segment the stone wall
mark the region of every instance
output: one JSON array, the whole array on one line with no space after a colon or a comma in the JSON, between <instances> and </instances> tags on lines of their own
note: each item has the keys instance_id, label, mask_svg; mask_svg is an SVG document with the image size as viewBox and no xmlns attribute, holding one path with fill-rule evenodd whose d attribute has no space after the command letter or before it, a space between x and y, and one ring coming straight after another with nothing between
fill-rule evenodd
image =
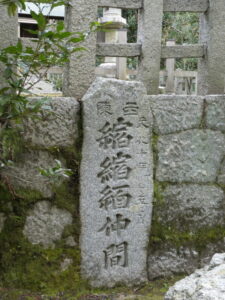
<instances>
[{"instance_id":1,"label":"stone wall","mask_svg":"<svg viewBox=\"0 0 225 300\"><path fill-rule=\"evenodd\" d=\"M5 286L22 287L39 290L49 288L53 289L70 288L74 283L79 281L80 256L79 243L80 228L79 211L79 177L78 167L81 154L80 117L81 113L79 103L73 98L55 98L40 115L40 119L25 122L23 129L23 144L17 162L1 172L0 197L0 266L1 270L0 279ZM152 112L153 120L151 141L154 157L154 197L152 223L148 251L148 273L149 279L168 276L179 273L188 273L208 262L215 252L225 251L225 195L225 96L192 97L166 95L162 96L146 96ZM49 169L55 166L55 159L60 160L65 168L73 168L74 174L70 179L55 180L40 175L39 168ZM47 269L47 274L43 279L43 274Z\"/></svg>"},{"instance_id":2,"label":"stone wall","mask_svg":"<svg viewBox=\"0 0 225 300\"><path fill-rule=\"evenodd\" d=\"M183 96L166 95L162 96L145 96L145 101L149 103L152 114L149 118L152 123L152 133L147 141L152 145L154 160L153 164L154 194L153 213L149 238L148 257L148 275L150 279L182 273L188 273L208 262L215 252L225 251L225 198L224 194L225 188L225 168L224 164L225 156L225 138L224 134L225 118L224 108L225 102L225 96ZM127 84L117 80L98 79L92 86L87 94L92 96L90 103L84 105L84 119L91 120L86 111L90 111L94 114L96 105L93 101L103 101L109 93L117 93L115 99L123 95L120 105L126 99L123 89ZM84 136L91 146L91 150L84 149L86 158L83 163L87 169L89 164L87 160L91 158L90 154L94 147L93 133L89 138L88 131L93 129L90 124L84 126ZM102 121L100 117L95 119L94 126L100 125ZM90 218L90 212L87 218L81 222L87 228L86 224ZM97 164L90 174L91 177L98 168ZM141 97L136 95L137 103L141 103ZM107 101L107 110L111 105L110 101ZM129 234L135 239L134 231ZM117 116L121 114L124 109L120 109ZM87 201L91 197L87 197L81 201ZM137 113L140 123L141 114ZM88 251L83 251L84 258ZM99 89L99 81L103 85ZM122 88L117 88L120 83ZM95 196L93 201L99 197ZM93 217L91 222L95 223ZM130 95L128 99L133 99ZM143 234L140 229L139 234ZM109 140L111 143L111 134Z\"/></svg>"},{"instance_id":3,"label":"stone wall","mask_svg":"<svg viewBox=\"0 0 225 300\"><path fill-rule=\"evenodd\" d=\"M80 156L79 147L79 123L80 105L74 98L54 98L44 105L38 119L23 122L23 142L17 158L13 165L3 169L1 173L0 192L0 280L3 286L8 287L33 289L39 291L46 289L63 289L63 285L71 286L71 282L75 280L79 263L79 208L79 183L78 172ZM41 176L39 169L49 170L57 165L56 160L60 160L63 168L73 169L73 175L69 178L55 176L51 177Z\"/></svg>"},{"instance_id":4,"label":"stone wall","mask_svg":"<svg viewBox=\"0 0 225 300\"><path fill-rule=\"evenodd\" d=\"M225 167L224 163L225 155L225 96L194 97L172 96L148 96L154 119L153 133L155 198L153 213L153 219L149 249L148 267L150 279L180 273L192 272L196 268L209 261L213 253L225 250L224 238L225 234L225 200L224 196L225 186Z\"/></svg>"}]
</instances>

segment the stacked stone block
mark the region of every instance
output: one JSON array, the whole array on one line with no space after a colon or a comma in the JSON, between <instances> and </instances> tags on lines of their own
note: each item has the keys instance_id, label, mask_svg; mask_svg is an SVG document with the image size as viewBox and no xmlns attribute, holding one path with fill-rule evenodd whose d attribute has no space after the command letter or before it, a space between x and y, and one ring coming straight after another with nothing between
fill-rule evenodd
<instances>
[{"instance_id":1,"label":"stacked stone block","mask_svg":"<svg viewBox=\"0 0 225 300\"><path fill-rule=\"evenodd\" d=\"M192 97L167 95L161 96L147 96L143 94L145 105L149 105L151 112L150 120L152 133L144 143L151 142L154 158L153 167L154 191L153 212L148 253L148 275L149 279L181 273L190 273L198 267L207 263L215 252L225 251L225 195L225 96ZM2 185L0 189L0 234L2 249L7 246L11 238L9 228L13 228L21 239L15 240L15 245L21 245L21 241L39 249L53 249L67 253L67 247L73 247L71 254L78 252L78 231L75 227L78 222L78 177L54 182L51 178L40 176L39 168L48 169L55 166L55 159L59 159L62 163L63 167L70 168L78 158L76 151L76 144L79 140L78 129L80 111L78 102L71 98L56 98L50 102L40 114L40 119L26 121L23 128L24 148L14 165L9 167L1 172L2 182L9 188L11 195L5 193ZM140 97L138 93L126 98L122 90L125 86L130 96L132 86L140 83L128 83L123 86L121 81L111 81L113 86L122 85L120 90L112 88L116 100L123 94L123 101L137 101L137 106L131 108L143 107L138 101ZM102 94L98 87L88 91L98 101L103 101L106 94L111 99L110 89L104 88ZM70 256L64 256L58 263L58 267L64 269L68 262L75 264ZM100 152L93 151L93 144L89 144L90 149L87 155L93 163ZM88 110L91 116L94 110L90 109L94 104L90 101L85 104L84 114L86 119ZM94 169L85 160L83 163L91 175ZM93 123L98 124L103 121L102 116L93 117ZM82 129L86 135L92 124ZM12 220L17 220L21 218L19 225L13 225ZM152 174L148 180L151 188ZM121 108L114 118L122 112ZM88 191L85 184L83 191ZM104 86L108 81L103 79ZM143 179L139 175L141 184ZM152 218L149 214L149 223ZM89 201L85 207L85 211L88 206ZM84 219L84 209L82 215Z\"/></svg>"},{"instance_id":2,"label":"stacked stone block","mask_svg":"<svg viewBox=\"0 0 225 300\"><path fill-rule=\"evenodd\" d=\"M62 154L64 150L68 150L75 151L75 142L78 137L78 123L79 103L75 100L71 98L61 98L53 98L43 106L43 110L39 114L38 118L26 119L24 121L22 132L25 146L21 153L17 162L11 167L9 167L2 171L2 177L8 177L13 188L19 197L21 191L32 190L40 195L39 197L44 200L53 198L54 192L52 179L41 175L39 169L48 169L56 165L55 158L61 161L64 167L66 167L66 157ZM58 185L62 184L63 180L59 180ZM39 99L34 99L30 101L35 101Z\"/></svg>"},{"instance_id":3,"label":"stacked stone block","mask_svg":"<svg viewBox=\"0 0 225 300\"><path fill-rule=\"evenodd\" d=\"M177 273L191 272L200 265L208 261L215 251L224 251L225 245L223 240L225 220L224 175L225 141L224 131L225 127L225 96L194 97L174 96L164 96L149 96L150 105L152 110L154 121L154 145L155 159L154 163L155 171L155 203L153 215L152 233L150 245L149 266L149 275L150 279L162 276L167 276Z\"/></svg>"},{"instance_id":4,"label":"stacked stone block","mask_svg":"<svg viewBox=\"0 0 225 300\"><path fill-rule=\"evenodd\" d=\"M77 150L79 117L80 109L79 103L73 98L60 98L52 99L45 103L37 118L30 120L26 120L21 128L23 136L21 143L21 150L12 165L1 169L0 194L0 243L1 269L0 276L2 284L7 287L13 281L13 287L31 285L30 289L39 289L42 281L48 281L48 286L53 285L52 277L60 277L63 271L68 273L68 278L59 284L67 283L72 278L79 260L78 237L79 228L78 211L78 187L79 183L78 172L79 151ZM40 171L53 169L57 164L56 160L61 161L62 168L73 169L73 176L68 178L53 176L43 176ZM17 278L12 279L13 274L19 274ZM43 276L43 265L47 273ZM71 272L66 272L70 268Z\"/></svg>"}]
</instances>

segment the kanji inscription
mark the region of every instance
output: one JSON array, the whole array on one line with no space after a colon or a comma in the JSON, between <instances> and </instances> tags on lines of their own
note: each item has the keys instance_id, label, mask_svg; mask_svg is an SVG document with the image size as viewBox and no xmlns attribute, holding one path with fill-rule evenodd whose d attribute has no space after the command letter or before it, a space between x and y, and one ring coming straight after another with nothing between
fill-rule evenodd
<instances>
[{"instance_id":1,"label":"kanji inscription","mask_svg":"<svg viewBox=\"0 0 225 300\"><path fill-rule=\"evenodd\" d=\"M112 187L107 185L100 193L102 197L99 200L100 208L102 208L106 210L112 209L114 210L122 208L127 208L129 204L132 197L129 193L129 185L124 185L114 186Z\"/></svg>"},{"instance_id":2,"label":"kanji inscription","mask_svg":"<svg viewBox=\"0 0 225 300\"><path fill-rule=\"evenodd\" d=\"M128 264L128 244L125 242L122 243L117 245L113 244L106 248L106 250L104 250L105 258L105 268L112 268L116 266L126 267Z\"/></svg>"},{"instance_id":3,"label":"kanji inscription","mask_svg":"<svg viewBox=\"0 0 225 300\"><path fill-rule=\"evenodd\" d=\"M118 283L135 284L141 283L147 280L146 268L148 239L151 221L152 199L152 155L150 146L151 136L151 125L152 119L148 103L145 97L145 87L140 83L98 78L83 99L84 125L84 138L81 169L81 211L82 231L81 235L82 269L83 276L88 279L93 286L113 286ZM110 91L110 99L105 96Z\"/></svg>"},{"instance_id":4,"label":"kanji inscription","mask_svg":"<svg viewBox=\"0 0 225 300\"><path fill-rule=\"evenodd\" d=\"M116 216L115 220L113 220L109 217L106 218L106 221L102 228L98 231L100 232L103 231L108 237L113 231L117 231L116 232L119 237L121 235L121 231L126 229L130 221L128 218L124 218L123 215L119 214L116 214Z\"/></svg>"},{"instance_id":5,"label":"kanji inscription","mask_svg":"<svg viewBox=\"0 0 225 300\"><path fill-rule=\"evenodd\" d=\"M97 112L98 116L105 116L112 115L112 110L111 105L109 101L101 101L103 102L98 102L97 107Z\"/></svg>"},{"instance_id":6,"label":"kanji inscription","mask_svg":"<svg viewBox=\"0 0 225 300\"><path fill-rule=\"evenodd\" d=\"M132 157L128 154L124 154L123 152L119 152L114 156L110 157L106 157L103 162L100 163L101 171L97 175L102 183L106 182L111 180L116 181L124 179L128 179L131 169L128 164L128 160Z\"/></svg>"},{"instance_id":7,"label":"kanji inscription","mask_svg":"<svg viewBox=\"0 0 225 300\"><path fill-rule=\"evenodd\" d=\"M98 141L99 143L100 148L107 149L111 147L111 148L116 149L120 148L129 147L130 143L130 141L133 137L132 136L128 134L128 127L132 127L132 123L128 122L125 122L124 118L120 117L122 118L118 118L116 123L112 124L108 122L106 122L104 126L98 131L101 133L101 137L97 139L97 143Z\"/></svg>"},{"instance_id":8,"label":"kanji inscription","mask_svg":"<svg viewBox=\"0 0 225 300\"><path fill-rule=\"evenodd\" d=\"M124 114L125 115L138 115L139 106L138 106L136 102L126 102L123 108Z\"/></svg>"}]
</instances>

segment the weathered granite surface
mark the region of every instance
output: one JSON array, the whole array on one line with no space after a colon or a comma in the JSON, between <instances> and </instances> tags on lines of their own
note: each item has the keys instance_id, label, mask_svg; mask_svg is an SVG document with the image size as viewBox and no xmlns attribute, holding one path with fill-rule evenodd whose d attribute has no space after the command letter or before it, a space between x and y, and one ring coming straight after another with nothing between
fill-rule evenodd
<instances>
[{"instance_id":1,"label":"weathered granite surface","mask_svg":"<svg viewBox=\"0 0 225 300\"><path fill-rule=\"evenodd\" d=\"M221 164L218 175L217 179L217 183L223 185L225 185L225 158L224 158Z\"/></svg>"},{"instance_id":2,"label":"weathered granite surface","mask_svg":"<svg viewBox=\"0 0 225 300\"><path fill-rule=\"evenodd\" d=\"M148 96L150 103L154 120L154 132L161 135L173 133L184 130L196 128L200 126L203 110L203 98L198 96L188 96L166 95L160 95L158 96Z\"/></svg>"},{"instance_id":3,"label":"weathered granite surface","mask_svg":"<svg viewBox=\"0 0 225 300\"><path fill-rule=\"evenodd\" d=\"M142 1L144 9L141 9L139 14L138 21L138 28L137 41L142 44L141 55L140 62L138 68L138 79L143 82L147 90L148 94L154 95L158 94L159 90L159 77L158 75L160 70L161 48L162 27L163 13L163 0L154 1L144 0Z\"/></svg>"},{"instance_id":4,"label":"weathered granite surface","mask_svg":"<svg viewBox=\"0 0 225 300\"><path fill-rule=\"evenodd\" d=\"M146 92L144 86L138 82L127 82L116 80L99 78L92 85L83 99L83 122L84 138L81 169L81 204L80 208L82 227L81 239L82 261L82 273L95 286L113 286L117 283L130 284L138 284L147 280L147 252L148 238L151 220L152 194L153 190L152 175L152 156L150 147L151 117L148 102L144 97Z\"/></svg>"},{"instance_id":5,"label":"weathered granite surface","mask_svg":"<svg viewBox=\"0 0 225 300\"><path fill-rule=\"evenodd\" d=\"M1 5L0 12L0 45L1 49L17 43L18 39L18 18L17 14L14 16L9 17L6 6ZM0 64L0 70L1 74L0 81L0 88L7 85L7 84L3 79L2 73L4 69L4 65Z\"/></svg>"},{"instance_id":6,"label":"weathered granite surface","mask_svg":"<svg viewBox=\"0 0 225 300\"><path fill-rule=\"evenodd\" d=\"M148 96L154 119L154 130L155 178L159 182L155 184L156 204L153 209L155 222L152 227L155 229L151 247L149 248L148 269L149 278L154 279L159 277L170 276L174 274L193 272L198 267L207 264L214 253L224 251L225 245L221 234L216 235L224 225L224 214L225 156L224 152L225 146L224 132L225 124L225 97L215 95L202 97L198 96L187 96L160 95L158 96ZM206 234L202 241L198 241L199 231L210 230ZM175 231L180 232L180 237L186 241L180 243L173 235ZM190 241L185 239L185 234L190 235ZM159 234L162 226L162 238ZM157 242L157 231L160 236ZM213 235L214 241L210 240ZM166 228L169 228L168 234Z\"/></svg>"},{"instance_id":7,"label":"weathered granite surface","mask_svg":"<svg viewBox=\"0 0 225 300\"><path fill-rule=\"evenodd\" d=\"M201 183L214 182L216 178L222 160L225 153L225 138L222 133L209 130L199 130L195 129L182 132L178 134L172 134L164 136L160 136L158 142L158 161L156 175L157 180L181 183L182 182L190 182Z\"/></svg>"},{"instance_id":8,"label":"weathered granite surface","mask_svg":"<svg viewBox=\"0 0 225 300\"><path fill-rule=\"evenodd\" d=\"M83 47L87 50L72 54L68 63L64 70L64 74L63 95L71 97L75 97L80 100L86 92L94 80L95 78L96 50L96 32L87 35L84 41L80 44L75 45L75 47ZM97 2L94 0L85 1L81 0L72 0L65 10L65 22L67 30L71 32L79 32L86 33L90 32L90 23L97 21Z\"/></svg>"},{"instance_id":9,"label":"weathered granite surface","mask_svg":"<svg viewBox=\"0 0 225 300\"><path fill-rule=\"evenodd\" d=\"M46 102L48 109L44 109L44 104L40 114L40 118L36 119L32 118L24 122L24 132L23 136L26 142L27 142L33 146L36 146L44 148L55 147L66 147L74 145L75 140L78 136L78 126L79 118L80 106L77 100L73 98L57 97L58 98L53 98ZM31 100L35 102L35 99Z\"/></svg>"},{"instance_id":10,"label":"weathered granite surface","mask_svg":"<svg viewBox=\"0 0 225 300\"><path fill-rule=\"evenodd\" d=\"M200 15L199 38L199 43L204 45L207 44L207 55L204 55L204 57L198 61L198 81L197 86L199 95L213 95L224 94L225 63L225 53L224 49L225 37L224 23L225 15L225 4L224 0L210 0L205 2L209 3L206 11Z\"/></svg>"},{"instance_id":11,"label":"weathered granite surface","mask_svg":"<svg viewBox=\"0 0 225 300\"><path fill-rule=\"evenodd\" d=\"M201 267L201 268L204 267L209 264L211 260L213 255L216 253L221 253L225 252L225 237L220 240L216 242L209 242L206 246L205 244L205 248L201 250L200 257L200 263L198 268Z\"/></svg>"},{"instance_id":12,"label":"weathered granite surface","mask_svg":"<svg viewBox=\"0 0 225 300\"><path fill-rule=\"evenodd\" d=\"M159 223L166 225L171 225L179 230L188 231L186 230L194 231L202 228L220 225L224 225L225 219L225 198L223 190L215 186L191 184L182 184L180 185L168 185L162 193L164 204L162 208L157 214Z\"/></svg>"},{"instance_id":13,"label":"weathered granite surface","mask_svg":"<svg viewBox=\"0 0 225 300\"><path fill-rule=\"evenodd\" d=\"M209 265L202 269L196 270L193 274L179 281L172 287L169 290L166 294L164 299L167 300L214 300L216 299L221 300L225 300L225 253L222 253L214 255Z\"/></svg>"},{"instance_id":14,"label":"weathered granite surface","mask_svg":"<svg viewBox=\"0 0 225 300\"><path fill-rule=\"evenodd\" d=\"M204 248L198 249L199 245L192 243L183 245L178 247L177 245L165 242L165 243L149 249L148 264L148 279L153 280L159 278L170 277L174 275L185 274L190 274L196 270L197 268L206 266L210 261L213 255L216 253L225 251L225 239L215 242L210 242L204 245Z\"/></svg>"},{"instance_id":15,"label":"weathered granite surface","mask_svg":"<svg viewBox=\"0 0 225 300\"><path fill-rule=\"evenodd\" d=\"M56 164L54 157L46 151L31 150L21 155L20 160L13 165L14 166L9 167L1 172L2 175L8 177L12 186L19 193L20 188L24 189L36 191L40 193L41 197L46 198L51 198L53 194L51 178L46 177L41 175L39 169L40 168L48 169L54 167ZM59 179L58 185L63 181L63 179Z\"/></svg>"},{"instance_id":16,"label":"weathered granite surface","mask_svg":"<svg viewBox=\"0 0 225 300\"><path fill-rule=\"evenodd\" d=\"M206 113L206 124L207 128L209 128L215 130L225 131L225 96L223 95L219 96L207 96L206 99L207 108Z\"/></svg>"},{"instance_id":17,"label":"weathered granite surface","mask_svg":"<svg viewBox=\"0 0 225 300\"><path fill-rule=\"evenodd\" d=\"M0 234L3 229L4 225L4 224L6 217L4 213L0 213Z\"/></svg>"},{"instance_id":18,"label":"weathered granite surface","mask_svg":"<svg viewBox=\"0 0 225 300\"><path fill-rule=\"evenodd\" d=\"M173 248L169 245L165 245L164 249L157 249L154 253L150 252L148 259L148 271L149 279L152 280L162 277L169 277L175 274L190 273L194 271L199 265L199 253L195 250L190 248L180 247L179 249Z\"/></svg>"},{"instance_id":19,"label":"weathered granite surface","mask_svg":"<svg viewBox=\"0 0 225 300\"><path fill-rule=\"evenodd\" d=\"M40 244L46 247L54 247L54 242L60 240L65 226L72 224L72 215L68 211L60 209L55 206L52 206L50 202L46 201L37 202L32 210L30 210L27 216L26 221L23 232L24 234L32 244Z\"/></svg>"},{"instance_id":20,"label":"weathered granite surface","mask_svg":"<svg viewBox=\"0 0 225 300\"><path fill-rule=\"evenodd\" d=\"M202 0L197 1L197 2L194 0L183 1L177 0L170 0L165 2L164 3L164 12L175 12L186 11L199 12L206 11L208 7L208 1Z\"/></svg>"},{"instance_id":21,"label":"weathered granite surface","mask_svg":"<svg viewBox=\"0 0 225 300\"><path fill-rule=\"evenodd\" d=\"M66 239L65 244L70 247L74 247L78 245L77 244L74 239L73 236L70 236Z\"/></svg>"},{"instance_id":22,"label":"weathered granite surface","mask_svg":"<svg viewBox=\"0 0 225 300\"><path fill-rule=\"evenodd\" d=\"M1 5L0 16L0 40L1 48L8 47L6 46L12 45L17 43L18 39L18 19L17 15L9 17L7 10L7 7Z\"/></svg>"}]
</instances>

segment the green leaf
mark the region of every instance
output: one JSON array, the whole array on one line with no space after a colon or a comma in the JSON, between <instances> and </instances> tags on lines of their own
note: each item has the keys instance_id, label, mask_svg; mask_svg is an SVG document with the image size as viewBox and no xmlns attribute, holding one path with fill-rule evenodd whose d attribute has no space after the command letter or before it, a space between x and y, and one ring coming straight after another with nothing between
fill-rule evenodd
<instances>
[{"instance_id":1,"label":"green leaf","mask_svg":"<svg viewBox=\"0 0 225 300\"><path fill-rule=\"evenodd\" d=\"M52 4L52 8L55 8L56 7L65 5L67 3L64 1L60 1Z\"/></svg>"},{"instance_id":2,"label":"green leaf","mask_svg":"<svg viewBox=\"0 0 225 300\"><path fill-rule=\"evenodd\" d=\"M4 49L4 52L8 54L17 54L19 49L17 46L18 45L14 46L10 46Z\"/></svg>"},{"instance_id":3,"label":"green leaf","mask_svg":"<svg viewBox=\"0 0 225 300\"><path fill-rule=\"evenodd\" d=\"M79 47L75 48L71 51L72 53L82 51L87 51L87 49L83 47Z\"/></svg>"},{"instance_id":4,"label":"green leaf","mask_svg":"<svg viewBox=\"0 0 225 300\"><path fill-rule=\"evenodd\" d=\"M16 14L17 10L17 8L19 8L26 9L25 0L1 0L1 4L4 5L6 5L8 10L8 14L11 16L14 16Z\"/></svg>"},{"instance_id":5,"label":"green leaf","mask_svg":"<svg viewBox=\"0 0 225 300\"><path fill-rule=\"evenodd\" d=\"M101 25L99 22L95 21L93 22L91 22L90 25L90 30L92 31L96 31L94 30L99 29L97 28L102 26Z\"/></svg>"},{"instance_id":6,"label":"green leaf","mask_svg":"<svg viewBox=\"0 0 225 300\"><path fill-rule=\"evenodd\" d=\"M44 31L45 28L47 23L46 20L45 16L41 13L39 13L37 14L36 12L32 11L30 11L30 13L33 19L37 21L38 27L40 31Z\"/></svg>"},{"instance_id":7,"label":"green leaf","mask_svg":"<svg viewBox=\"0 0 225 300\"><path fill-rule=\"evenodd\" d=\"M23 49L23 46L21 40L18 40L16 47L17 47L17 53L22 53Z\"/></svg>"},{"instance_id":8,"label":"green leaf","mask_svg":"<svg viewBox=\"0 0 225 300\"><path fill-rule=\"evenodd\" d=\"M83 41L84 39L84 37L74 37L70 39L69 38L69 42L73 43L77 43Z\"/></svg>"},{"instance_id":9,"label":"green leaf","mask_svg":"<svg viewBox=\"0 0 225 300\"><path fill-rule=\"evenodd\" d=\"M3 73L5 78L7 79L11 77L13 72L12 73L12 69L7 67L4 71L4 73Z\"/></svg>"},{"instance_id":10,"label":"green leaf","mask_svg":"<svg viewBox=\"0 0 225 300\"><path fill-rule=\"evenodd\" d=\"M39 31L38 30L26 29L26 32L30 33L34 35L38 35Z\"/></svg>"},{"instance_id":11,"label":"green leaf","mask_svg":"<svg viewBox=\"0 0 225 300\"><path fill-rule=\"evenodd\" d=\"M59 21L57 24L57 28L56 26L57 32L58 32L62 31L64 28L64 21Z\"/></svg>"},{"instance_id":12,"label":"green leaf","mask_svg":"<svg viewBox=\"0 0 225 300\"><path fill-rule=\"evenodd\" d=\"M0 90L0 95L5 93L6 92L10 89L9 87L5 87L1 89ZM1 97L0 100L1 102Z\"/></svg>"},{"instance_id":13,"label":"green leaf","mask_svg":"<svg viewBox=\"0 0 225 300\"><path fill-rule=\"evenodd\" d=\"M56 36L60 38L58 39L64 39L69 37L73 34L70 32L63 32L58 35Z\"/></svg>"}]
</instances>

